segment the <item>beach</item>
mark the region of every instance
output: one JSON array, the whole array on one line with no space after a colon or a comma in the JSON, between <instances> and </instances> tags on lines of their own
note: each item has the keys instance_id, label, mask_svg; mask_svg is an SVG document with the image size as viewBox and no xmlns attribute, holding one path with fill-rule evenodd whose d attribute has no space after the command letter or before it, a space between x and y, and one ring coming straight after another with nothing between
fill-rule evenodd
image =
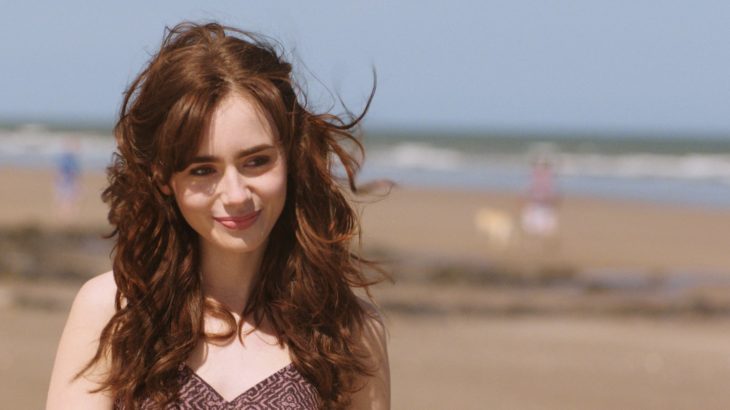
<instances>
[{"instance_id":1,"label":"beach","mask_svg":"<svg viewBox=\"0 0 730 410\"><path fill-rule=\"evenodd\" d=\"M582 196L562 196L557 209L559 232L547 241L524 237L518 228L524 197L512 192L395 186L386 197L377 191L355 199L362 216L362 250L385 263L396 281L375 286L373 294L382 307L388 328L394 408L518 408L522 409L697 408L728 408L730 398L723 397L730 372L730 300L730 254L725 249L730 240L730 209ZM0 231L4 232L5 260L0 266L0 317L5 325L0 330L0 390L11 408L42 408L55 349L71 300L84 279L109 269L109 242L58 255L63 246L85 235L93 239L108 231L105 206L98 198L106 180L102 172L85 172L78 212L72 217L60 218L54 204L53 173L42 168L0 168L0 182L7 193L0 202ZM54 277L53 266L37 264L44 273L33 275L29 260L46 258L68 266L64 277ZM479 214L499 215L500 224L477 224ZM40 242L18 240L30 237Z\"/></svg>"},{"instance_id":2,"label":"beach","mask_svg":"<svg viewBox=\"0 0 730 410\"><path fill-rule=\"evenodd\" d=\"M582 270L599 270L671 272L675 271L730 272L730 253L727 248L730 238L730 209L658 203L645 201L581 197L564 197L557 208L560 229L558 241L545 254L550 253L549 259ZM379 248L387 253L450 259L503 261L516 263L538 252L518 246L494 246L486 235L475 227L474 219L479 210L485 208L496 210L510 217L516 225L524 198L516 193L486 192L440 188L412 188L396 186L389 191L383 190L356 198L363 219L362 236L363 247ZM107 178L100 172L88 172L81 175L82 187L77 215L70 224L59 218L55 209L53 192L54 174L48 170L31 168L12 168L0 170L0 181L6 192L0 204L0 226L6 227L35 225L54 228L70 225L77 227L106 229L106 207L99 198Z\"/></svg>"}]
</instances>

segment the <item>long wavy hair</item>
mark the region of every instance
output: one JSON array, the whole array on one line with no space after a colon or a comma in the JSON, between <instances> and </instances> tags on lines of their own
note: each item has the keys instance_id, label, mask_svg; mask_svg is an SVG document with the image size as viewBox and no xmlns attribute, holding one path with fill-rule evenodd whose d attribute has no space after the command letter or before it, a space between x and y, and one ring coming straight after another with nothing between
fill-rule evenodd
<instances>
[{"instance_id":1,"label":"long wavy hair","mask_svg":"<svg viewBox=\"0 0 730 410\"><path fill-rule=\"evenodd\" d=\"M160 189L192 159L219 103L234 91L251 98L269 117L287 159L287 189L285 206L272 231L262 262L242 317L251 318L256 327L265 321L273 326L280 343L289 346L294 366L317 388L323 408L346 407L359 376L373 374L359 339L368 313L351 289L368 287L386 275L366 276L365 267L378 267L353 250L352 241L359 238L359 217L347 199L348 191L357 192L355 181L365 151L354 134L372 99L372 92L362 115L314 114L308 110L302 93L293 82L291 65L283 59L281 48L263 37L214 23L200 24L185 22L167 30L160 49L127 89L114 132L118 148L107 171L109 184L101 196L111 207L107 218L114 228L113 274L117 287L116 312L101 333L98 351L79 376L104 358L110 365L97 391L109 391L123 408L136 408L143 400L152 400L162 408L175 399L180 382L176 373L201 339L222 341L241 336L242 327L227 308L202 294L198 234L186 223L173 198ZM207 334L204 329L205 314L224 319L228 330L222 334ZM335 169L344 170L344 176L336 177Z\"/></svg>"}]
</instances>

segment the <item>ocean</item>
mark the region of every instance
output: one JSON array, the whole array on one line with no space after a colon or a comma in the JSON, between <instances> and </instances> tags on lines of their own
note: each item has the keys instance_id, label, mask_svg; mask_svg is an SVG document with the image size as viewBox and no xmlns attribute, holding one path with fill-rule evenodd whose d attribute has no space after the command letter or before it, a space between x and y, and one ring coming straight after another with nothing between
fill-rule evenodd
<instances>
[{"instance_id":1,"label":"ocean","mask_svg":"<svg viewBox=\"0 0 730 410\"><path fill-rule=\"evenodd\" d=\"M495 190L520 193L526 191L530 183L531 167L538 161L548 162L553 172L558 193L562 196L577 195L642 200L713 207L730 207L730 139L674 136L622 137L579 135L512 135L405 132L379 131L365 133L366 161L359 178L360 182L384 178L406 186L478 190ZM71 150L77 153L81 167L85 169L103 170L108 163L115 146L110 130L67 127L63 129L26 124L0 127L0 166L55 168L62 153Z\"/></svg>"},{"instance_id":2,"label":"ocean","mask_svg":"<svg viewBox=\"0 0 730 410\"><path fill-rule=\"evenodd\" d=\"M730 139L711 138L651 137L622 137L575 135L524 136L516 135L468 135L389 133L370 134L366 140L367 158L363 178L388 178L408 185L449 187L516 192L526 192L530 183L532 166L538 161L547 161L552 165L559 195L579 195L720 207L730 207Z\"/></svg>"}]
</instances>

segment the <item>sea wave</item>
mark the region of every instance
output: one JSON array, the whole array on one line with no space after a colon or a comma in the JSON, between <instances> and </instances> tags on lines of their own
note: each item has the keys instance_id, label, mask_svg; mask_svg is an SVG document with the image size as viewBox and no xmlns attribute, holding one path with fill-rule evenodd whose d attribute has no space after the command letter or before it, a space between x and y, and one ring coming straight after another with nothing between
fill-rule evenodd
<instances>
[{"instance_id":1,"label":"sea wave","mask_svg":"<svg viewBox=\"0 0 730 410\"><path fill-rule=\"evenodd\" d=\"M435 146L425 143L420 143L411 142L398 144L392 147L382 148L376 148L368 153L368 160L376 165L385 165L402 168L439 170L456 170L462 168L469 160L463 153L457 150Z\"/></svg>"},{"instance_id":2,"label":"sea wave","mask_svg":"<svg viewBox=\"0 0 730 410\"><path fill-rule=\"evenodd\" d=\"M17 130L0 132L0 164L19 166L54 166L59 157L65 153L70 152L76 155L83 166L90 168L102 168L107 165L115 148L115 141L111 135L103 135L91 133L67 132L54 131L33 127L25 127Z\"/></svg>"},{"instance_id":3,"label":"sea wave","mask_svg":"<svg viewBox=\"0 0 730 410\"><path fill-rule=\"evenodd\" d=\"M528 170L537 160L546 161L552 165L556 175L573 176L586 176L629 179L659 178L721 182L730 184L730 153L710 154L666 154L644 153L605 154L593 152L561 152L551 149L529 147L520 153L474 152L422 143L413 143L409 142L389 146L373 147L368 153L369 166L402 169L419 169L437 171L466 171L483 173Z\"/></svg>"},{"instance_id":4,"label":"sea wave","mask_svg":"<svg viewBox=\"0 0 730 410\"><path fill-rule=\"evenodd\" d=\"M730 155L724 154L702 154L668 155L646 154L602 155L593 154L589 155L561 154L556 168L557 174L568 175L597 176L624 178L664 178L688 180L698 180L717 181L730 183Z\"/></svg>"}]
</instances>

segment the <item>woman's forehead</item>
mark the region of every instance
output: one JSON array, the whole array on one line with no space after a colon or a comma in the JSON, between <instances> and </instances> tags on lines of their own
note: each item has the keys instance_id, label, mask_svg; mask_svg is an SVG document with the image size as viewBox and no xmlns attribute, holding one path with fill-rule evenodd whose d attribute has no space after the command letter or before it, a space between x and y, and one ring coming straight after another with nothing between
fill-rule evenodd
<instances>
[{"instance_id":1,"label":"woman's forehead","mask_svg":"<svg viewBox=\"0 0 730 410\"><path fill-rule=\"evenodd\" d=\"M262 109L251 97L243 96L238 93L231 93L220 102L212 115L207 131L201 140L197 151L197 155L214 155L235 150L245 149L264 144L277 146L278 142L271 123Z\"/></svg>"}]
</instances>

